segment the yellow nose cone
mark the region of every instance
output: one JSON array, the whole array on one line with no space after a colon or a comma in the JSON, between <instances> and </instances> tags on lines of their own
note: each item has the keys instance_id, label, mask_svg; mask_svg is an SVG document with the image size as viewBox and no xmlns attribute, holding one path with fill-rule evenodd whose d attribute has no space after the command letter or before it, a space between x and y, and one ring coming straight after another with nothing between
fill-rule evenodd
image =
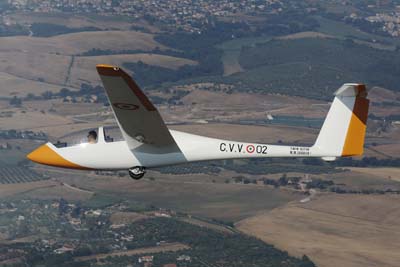
<instances>
[{"instance_id":1,"label":"yellow nose cone","mask_svg":"<svg viewBox=\"0 0 400 267\"><path fill-rule=\"evenodd\" d=\"M41 146L27 155L28 159L34 162L51 166L67 168L80 169L89 169L84 167L83 167L67 160L60 155L46 144Z\"/></svg>"}]
</instances>

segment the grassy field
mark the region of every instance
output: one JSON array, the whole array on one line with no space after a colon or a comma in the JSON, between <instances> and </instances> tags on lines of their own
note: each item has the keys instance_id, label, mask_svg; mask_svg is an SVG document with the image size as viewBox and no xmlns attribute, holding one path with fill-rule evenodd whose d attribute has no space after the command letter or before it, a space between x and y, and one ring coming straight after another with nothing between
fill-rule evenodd
<instances>
[{"instance_id":1,"label":"grassy field","mask_svg":"<svg viewBox=\"0 0 400 267\"><path fill-rule=\"evenodd\" d=\"M2 184L0 187L0 194L1 198L13 198L17 197L22 194L27 193L28 193L37 189L45 188L48 190L51 188L55 187L56 185L57 184L52 181L48 180L44 181L41 181L28 183L14 184Z\"/></svg>"},{"instance_id":2,"label":"grassy field","mask_svg":"<svg viewBox=\"0 0 400 267\"><path fill-rule=\"evenodd\" d=\"M43 113L40 111L32 111L28 112L22 110L12 109L13 113L12 117L1 118L0 123L0 129L15 129L19 130L26 129L39 129L43 127L62 125L73 123L71 119L58 115L49 113L47 110Z\"/></svg>"},{"instance_id":3,"label":"grassy field","mask_svg":"<svg viewBox=\"0 0 400 267\"><path fill-rule=\"evenodd\" d=\"M84 189L97 192L93 200L101 206L123 199L132 202L136 202L163 208L170 208L179 211L196 215L228 221L236 221L247 217L253 215L262 210L269 210L285 204L288 202L301 197L300 195L256 185L250 186L246 185L224 184L223 182L213 183L212 180L222 180L226 179L226 174L220 174L223 176L202 174L190 175L168 175L155 172L148 173L148 178L154 177L154 180L148 180L134 181L126 177L121 178L91 175L86 175L83 180L81 175L69 173L57 174L57 177L66 183L75 185Z\"/></svg>"},{"instance_id":4,"label":"grassy field","mask_svg":"<svg viewBox=\"0 0 400 267\"><path fill-rule=\"evenodd\" d=\"M384 180L395 181L400 182L400 168L356 168L354 167L349 169L353 171L352 172L360 173L366 175L372 175L380 178Z\"/></svg>"},{"instance_id":5,"label":"grassy field","mask_svg":"<svg viewBox=\"0 0 400 267\"><path fill-rule=\"evenodd\" d=\"M10 52L25 51L37 54L57 54L70 56L80 54L94 48L106 50L120 51L123 50L133 50L137 49L150 51L158 47L161 49L165 49L166 47L154 41L154 35L135 31L100 31L96 32L86 32L74 33L45 38L21 36L11 37L1 37L0 52Z\"/></svg>"},{"instance_id":6,"label":"grassy field","mask_svg":"<svg viewBox=\"0 0 400 267\"><path fill-rule=\"evenodd\" d=\"M349 168L346 167L345 169L350 171L340 173L330 174L324 175L325 178L333 181L337 184L342 185L349 189L361 190L364 189L372 189L385 190L390 188L394 190L400 190L400 183L395 180L397 179L388 179L388 170L391 169L394 174L399 170L395 168Z\"/></svg>"},{"instance_id":7,"label":"grassy field","mask_svg":"<svg viewBox=\"0 0 400 267\"><path fill-rule=\"evenodd\" d=\"M11 14L10 18L17 21L22 24L47 23L61 25L71 28L92 27L99 28L105 30L110 29L129 30L132 25L131 20L124 17L118 17L114 16L111 18L108 16L91 15L89 14L81 15L65 14L59 13L55 14L47 13L40 13L36 12L34 13L19 13Z\"/></svg>"},{"instance_id":8,"label":"grassy field","mask_svg":"<svg viewBox=\"0 0 400 267\"><path fill-rule=\"evenodd\" d=\"M13 96L24 97L28 94L31 93L35 95L40 95L45 92L48 91L55 93L59 92L61 88L59 85L56 85L22 78L2 72L0 72L0 78L2 85L0 92L0 97L8 97L8 98Z\"/></svg>"},{"instance_id":9,"label":"grassy field","mask_svg":"<svg viewBox=\"0 0 400 267\"><path fill-rule=\"evenodd\" d=\"M400 146L400 144L387 144L385 145L381 145L374 147L373 148L373 149L382 153L387 156L395 158L399 156Z\"/></svg>"},{"instance_id":10,"label":"grassy field","mask_svg":"<svg viewBox=\"0 0 400 267\"><path fill-rule=\"evenodd\" d=\"M0 38L0 59L1 63L0 70L3 77L8 79L7 88L1 94L9 95L16 92L20 95L30 93L39 94L43 92L43 87L48 87L46 90L55 91L55 86L62 86L69 85L78 89L83 82L99 84L99 80L94 66L99 63L120 65L124 62L136 62L140 60L145 63L174 69L186 64L196 64L189 60L167 56L148 54L104 56L96 57L74 57L92 49L96 49L117 51L130 50L151 51L157 48L162 50L167 48L155 41L153 34L131 31L98 31L96 32L83 32L60 35L46 38L41 38L24 36L6 37ZM43 83L34 83L32 87L20 89L27 80L39 81ZM45 86L43 82L50 85Z\"/></svg>"},{"instance_id":11,"label":"grassy field","mask_svg":"<svg viewBox=\"0 0 400 267\"><path fill-rule=\"evenodd\" d=\"M335 195L328 194L319 196L307 204L293 203L239 222L237 226L241 231L255 236L282 249L288 250L290 254L299 256L306 254L319 266L327 267L342 266L356 267L367 266L397 266L400 259L398 252L400 246L398 241L400 237L397 228L397 223L400 217L399 211L396 207L399 200L399 196L375 196Z\"/></svg>"},{"instance_id":12,"label":"grassy field","mask_svg":"<svg viewBox=\"0 0 400 267\"><path fill-rule=\"evenodd\" d=\"M0 65L0 72L8 73L14 76L30 80L44 82L57 85L63 85L67 74L67 70L71 60L70 56L57 54L43 53L39 52L35 49L21 50L26 52L15 51L15 50L2 49L3 45L3 40L0 39L0 61L4 63ZM29 43L29 40L21 40L17 42ZM12 83L9 90L15 90ZM32 93L38 93L33 91L32 91Z\"/></svg>"}]
</instances>

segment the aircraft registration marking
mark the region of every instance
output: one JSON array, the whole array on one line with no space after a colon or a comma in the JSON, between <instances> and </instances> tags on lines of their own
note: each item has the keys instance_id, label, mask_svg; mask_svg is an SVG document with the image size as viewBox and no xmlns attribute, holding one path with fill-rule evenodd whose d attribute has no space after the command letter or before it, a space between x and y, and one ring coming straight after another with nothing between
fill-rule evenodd
<instances>
[{"instance_id":1,"label":"aircraft registration marking","mask_svg":"<svg viewBox=\"0 0 400 267\"><path fill-rule=\"evenodd\" d=\"M246 145L238 143L229 143L221 142L219 146L219 150L222 152L241 153L254 154L252 153L261 154L267 154L268 149L267 145L254 145L250 144Z\"/></svg>"},{"instance_id":2,"label":"aircraft registration marking","mask_svg":"<svg viewBox=\"0 0 400 267\"><path fill-rule=\"evenodd\" d=\"M290 147L290 154L295 155L302 155L302 156L304 155L308 156L312 153L310 153L310 148L306 147Z\"/></svg>"}]
</instances>

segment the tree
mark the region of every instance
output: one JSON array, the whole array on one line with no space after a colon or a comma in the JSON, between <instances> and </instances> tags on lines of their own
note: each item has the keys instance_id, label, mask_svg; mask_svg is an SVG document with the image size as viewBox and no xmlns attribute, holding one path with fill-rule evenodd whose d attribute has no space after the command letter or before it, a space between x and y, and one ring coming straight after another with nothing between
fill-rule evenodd
<instances>
[{"instance_id":1,"label":"tree","mask_svg":"<svg viewBox=\"0 0 400 267\"><path fill-rule=\"evenodd\" d=\"M308 256L304 255L303 256L301 260L302 261L299 266L302 267L315 267L315 264L310 260Z\"/></svg>"},{"instance_id":2,"label":"tree","mask_svg":"<svg viewBox=\"0 0 400 267\"><path fill-rule=\"evenodd\" d=\"M279 184L282 186L286 186L288 183L288 179L286 174L283 174L279 179Z\"/></svg>"},{"instance_id":3,"label":"tree","mask_svg":"<svg viewBox=\"0 0 400 267\"><path fill-rule=\"evenodd\" d=\"M71 91L70 90L66 88L62 88L59 93L60 96L63 97L69 96L71 93Z\"/></svg>"},{"instance_id":4,"label":"tree","mask_svg":"<svg viewBox=\"0 0 400 267\"><path fill-rule=\"evenodd\" d=\"M16 107L20 107L22 104L22 100L16 96L15 96L10 100L9 104Z\"/></svg>"},{"instance_id":5,"label":"tree","mask_svg":"<svg viewBox=\"0 0 400 267\"><path fill-rule=\"evenodd\" d=\"M52 98L53 97L53 93L50 91L46 91L41 94L44 99L48 100Z\"/></svg>"},{"instance_id":6,"label":"tree","mask_svg":"<svg viewBox=\"0 0 400 267\"><path fill-rule=\"evenodd\" d=\"M67 212L68 208L68 203L65 199L61 198L59 202L59 214L62 215Z\"/></svg>"},{"instance_id":7,"label":"tree","mask_svg":"<svg viewBox=\"0 0 400 267\"><path fill-rule=\"evenodd\" d=\"M32 93L28 93L26 97L26 100L34 100L35 99L35 95Z\"/></svg>"}]
</instances>

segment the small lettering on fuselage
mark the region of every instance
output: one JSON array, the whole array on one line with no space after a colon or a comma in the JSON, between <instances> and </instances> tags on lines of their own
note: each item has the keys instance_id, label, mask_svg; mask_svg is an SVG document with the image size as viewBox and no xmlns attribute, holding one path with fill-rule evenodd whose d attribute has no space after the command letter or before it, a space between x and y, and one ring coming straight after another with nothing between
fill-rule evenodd
<instances>
[{"instance_id":1,"label":"small lettering on fuselage","mask_svg":"<svg viewBox=\"0 0 400 267\"><path fill-rule=\"evenodd\" d=\"M221 142L219 146L219 150L222 152L241 153L254 154L252 153L261 154L267 154L267 149L268 149L267 145L254 145L250 144L246 145L238 143L229 143Z\"/></svg>"},{"instance_id":2,"label":"small lettering on fuselage","mask_svg":"<svg viewBox=\"0 0 400 267\"><path fill-rule=\"evenodd\" d=\"M310 148L306 147L291 147L290 150L290 154L295 155L305 156L309 156L311 154L310 152Z\"/></svg>"}]
</instances>

